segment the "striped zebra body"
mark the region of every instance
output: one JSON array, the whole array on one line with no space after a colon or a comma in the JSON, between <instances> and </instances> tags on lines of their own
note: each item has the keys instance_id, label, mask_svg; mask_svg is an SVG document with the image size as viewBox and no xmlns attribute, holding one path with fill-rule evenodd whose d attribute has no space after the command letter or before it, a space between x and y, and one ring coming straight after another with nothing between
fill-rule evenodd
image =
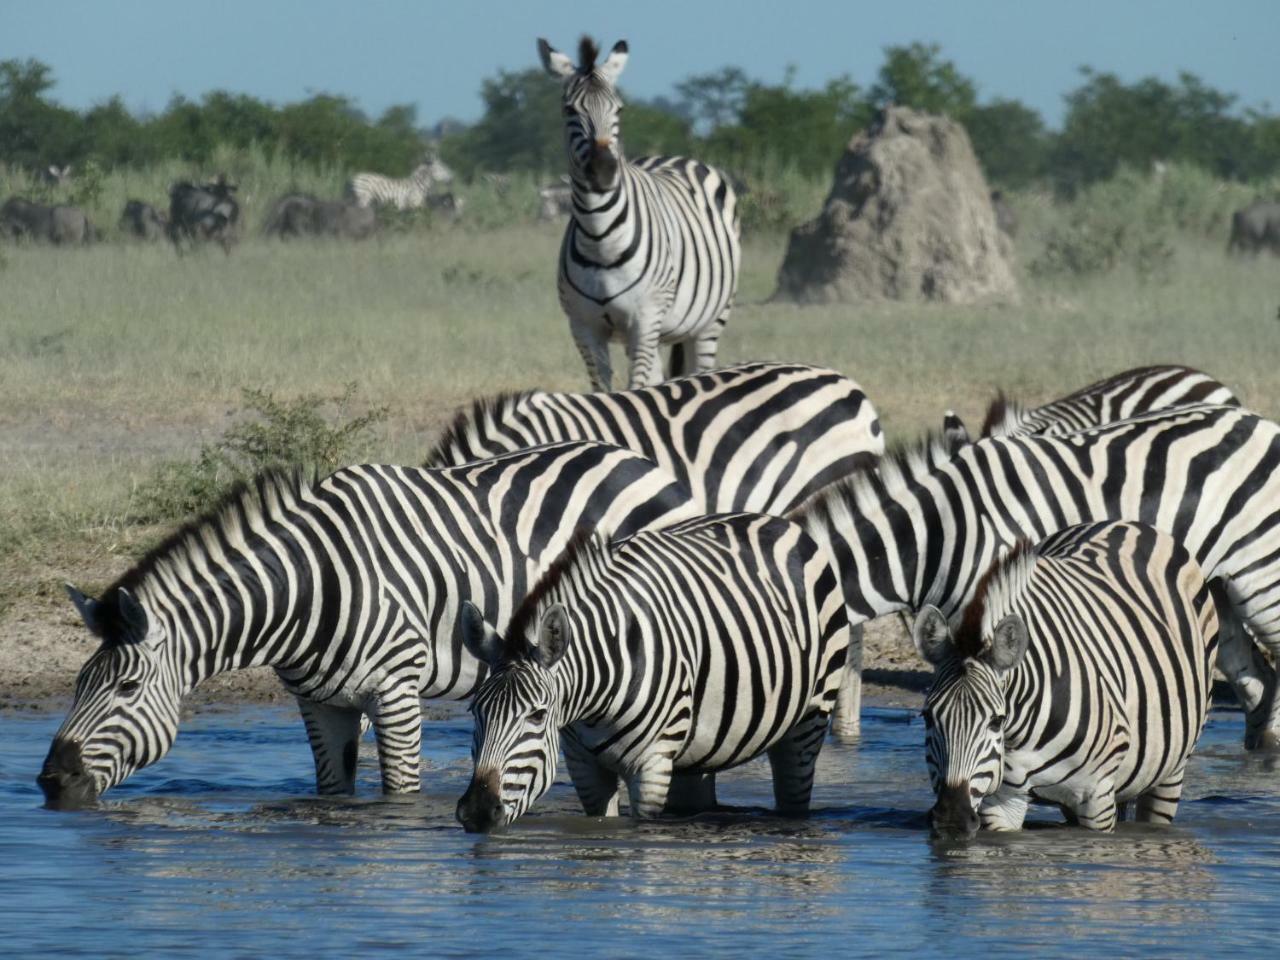
<instances>
[{"instance_id":1,"label":"striped zebra body","mask_svg":"<svg viewBox=\"0 0 1280 960\"><path fill-rule=\"evenodd\" d=\"M429 156L424 162L415 168L407 178L394 178L371 172L356 173L346 184L345 191L346 198L361 207L388 206L398 210L417 209L427 204L431 188L437 183L448 183L452 181L452 173L440 160Z\"/></svg>"},{"instance_id":2,"label":"striped zebra body","mask_svg":"<svg viewBox=\"0 0 1280 960\"><path fill-rule=\"evenodd\" d=\"M654 385L664 378L658 345L672 344L672 376L712 369L737 286L741 258L736 196L725 174L693 158L650 157L629 161L623 156L619 136L621 103L614 85L627 59L626 42L618 43L605 61L597 67L595 45L584 38L578 66L540 39L538 48L547 72L564 80L563 103L574 209L560 251L558 282L560 300L594 389L608 390L612 384L611 340L623 341L631 364L629 384L632 388Z\"/></svg>"},{"instance_id":3,"label":"striped zebra body","mask_svg":"<svg viewBox=\"0 0 1280 960\"><path fill-rule=\"evenodd\" d=\"M421 722L419 697L465 699L478 684L484 668L462 650L455 628L459 604L466 599L500 622L581 526L624 534L697 515L685 489L652 464L629 451L601 444L570 443L512 454L462 467L435 470L369 465L344 468L313 484L288 475L266 475L159 547L96 601L72 592L88 626L103 642L81 671L72 709L56 736L40 780L52 802L81 793L94 797L166 752L176 734L179 701L198 683L222 671L270 664L300 704L315 756L318 788L323 793L352 791L361 715L368 715L376 731L384 791L417 791Z\"/></svg>"},{"instance_id":4,"label":"striped zebra body","mask_svg":"<svg viewBox=\"0 0 1280 960\"><path fill-rule=\"evenodd\" d=\"M1273 709L1274 675L1244 634L1242 622L1269 651L1280 654L1280 426L1238 407L1195 406L1138 417L1069 437L1004 437L981 440L955 453L939 441L883 458L881 468L854 475L801 510L801 522L832 554L843 579L853 624L897 611L917 611L929 603L952 617L973 595L979 580L995 558L1023 538L1036 542L1067 526L1110 519L1148 523L1182 542L1209 577L1224 580L1231 603L1223 615L1218 661L1248 713L1247 745L1280 742L1280 718Z\"/></svg>"},{"instance_id":5,"label":"striped zebra body","mask_svg":"<svg viewBox=\"0 0 1280 960\"><path fill-rule=\"evenodd\" d=\"M588 815L617 814L619 776L626 782L633 816L654 817L666 808L673 774L709 774L769 753L778 810L787 814L807 813L814 767L836 695L847 644L847 621L838 582L824 554L797 524L756 513L705 517L610 544L598 538L579 541L521 605L502 639L472 611L464 615L463 634L468 647L494 670L473 699L475 773L457 813L468 830L487 830L515 820L552 783L560 737L573 781Z\"/></svg>"},{"instance_id":6,"label":"striped zebra body","mask_svg":"<svg viewBox=\"0 0 1280 960\"><path fill-rule=\"evenodd\" d=\"M1199 404L1238 406L1240 402L1227 387L1203 372L1182 365L1158 365L1125 371L1090 385L1069 395L1036 408L1028 409L1010 400L1001 392L989 406L981 431L981 437L1032 435L1060 436L1116 422L1146 413ZM948 411L944 423L944 432L953 443L969 443L968 431L955 414Z\"/></svg>"},{"instance_id":7,"label":"striped zebra body","mask_svg":"<svg viewBox=\"0 0 1280 960\"><path fill-rule=\"evenodd\" d=\"M551 393L535 391L483 399L460 413L426 462L427 466L454 465L546 443L570 440L594 440L615 444L644 455L684 483L705 513L744 511L781 513L798 505L822 487L881 456L885 443L876 411L858 384L834 371L797 364L754 363L674 380L654 387L611 393Z\"/></svg>"},{"instance_id":8,"label":"striped zebra body","mask_svg":"<svg viewBox=\"0 0 1280 960\"><path fill-rule=\"evenodd\" d=\"M937 669L925 703L927 765L937 801L931 815L936 832L969 836L978 829L1020 830L1031 798L1060 804L1081 826L1110 831L1117 821L1117 805L1135 801L1138 821L1167 823L1173 819L1181 794L1185 765L1207 717L1218 634L1215 600L1199 566L1173 538L1141 523L1107 523L1068 527L1034 547L1024 544L991 568L954 630L936 607L925 606L913 630L917 651Z\"/></svg>"}]
</instances>

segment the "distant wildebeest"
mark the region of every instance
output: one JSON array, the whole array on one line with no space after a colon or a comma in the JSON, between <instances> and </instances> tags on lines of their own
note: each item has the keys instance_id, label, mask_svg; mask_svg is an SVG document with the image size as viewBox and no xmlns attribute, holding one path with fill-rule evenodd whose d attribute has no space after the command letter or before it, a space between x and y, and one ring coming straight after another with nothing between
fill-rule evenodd
<instances>
[{"instance_id":1,"label":"distant wildebeest","mask_svg":"<svg viewBox=\"0 0 1280 960\"><path fill-rule=\"evenodd\" d=\"M374 206L392 206L399 210L420 208L426 204L431 188L436 184L450 184L454 178L451 169L432 153L428 153L407 179L396 179L375 173L363 172L355 174L346 184L345 194L348 199L363 207Z\"/></svg>"},{"instance_id":2,"label":"distant wildebeest","mask_svg":"<svg viewBox=\"0 0 1280 960\"><path fill-rule=\"evenodd\" d=\"M127 236L144 240L153 241L162 238L165 234L168 223L168 216L147 202L130 198L125 204L119 222L119 229Z\"/></svg>"},{"instance_id":3,"label":"distant wildebeest","mask_svg":"<svg viewBox=\"0 0 1280 960\"><path fill-rule=\"evenodd\" d=\"M565 175L558 184L546 184L538 190L540 202L538 216L539 221L546 221L557 220L570 215L572 211L572 190L569 184L569 178Z\"/></svg>"},{"instance_id":4,"label":"distant wildebeest","mask_svg":"<svg viewBox=\"0 0 1280 960\"><path fill-rule=\"evenodd\" d=\"M998 229L1011 238L1016 236L1018 228L1018 221L1015 213L1000 190L994 190L989 194Z\"/></svg>"},{"instance_id":5,"label":"distant wildebeest","mask_svg":"<svg viewBox=\"0 0 1280 960\"><path fill-rule=\"evenodd\" d=\"M47 185L57 187L66 185L70 182L72 170L72 164L67 164L60 166L56 164L52 164L38 171L38 175L41 182Z\"/></svg>"},{"instance_id":6,"label":"distant wildebeest","mask_svg":"<svg viewBox=\"0 0 1280 960\"><path fill-rule=\"evenodd\" d=\"M1280 202L1257 200L1233 214L1231 233L1228 246L1228 253L1247 253L1256 254L1265 249L1280 256Z\"/></svg>"},{"instance_id":7,"label":"distant wildebeest","mask_svg":"<svg viewBox=\"0 0 1280 960\"><path fill-rule=\"evenodd\" d=\"M169 238L180 253L183 238L191 242L217 240L228 255L239 218L239 206L232 194L237 189L236 185L228 183L225 176L220 174L215 180L198 186L186 181L175 183L170 190L170 205L168 231Z\"/></svg>"},{"instance_id":8,"label":"distant wildebeest","mask_svg":"<svg viewBox=\"0 0 1280 960\"><path fill-rule=\"evenodd\" d=\"M83 211L76 207L61 205L48 206L34 203L22 198L13 197L9 199L0 210L0 234L16 240L30 240L58 245L90 242L96 234Z\"/></svg>"},{"instance_id":9,"label":"distant wildebeest","mask_svg":"<svg viewBox=\"0 0 1280 960\"><path fill-rule=\"evenodd\" d=\"M264 235L291 238L306 236L324 236L353 239L363 239L373 234L377 226L376 214L373 209L342 201L321 200L310 194L297 193L284 196L275 203L264 227Z\"/></svg>"}]
</instances>

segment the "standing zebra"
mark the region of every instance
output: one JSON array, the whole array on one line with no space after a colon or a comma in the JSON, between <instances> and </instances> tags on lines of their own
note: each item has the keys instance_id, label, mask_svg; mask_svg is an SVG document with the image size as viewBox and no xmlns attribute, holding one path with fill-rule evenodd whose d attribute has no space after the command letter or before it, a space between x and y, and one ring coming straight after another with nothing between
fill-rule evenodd
<instances>
[{"instance_id":1,"label":"standing zebra","mask_svg":"<svg viewBox=\"0 0 1280 960\"><path fill-rule=\"evenodd\" d=\"M574 209L562 243L558 272L559 296L594 389L609 390L613 378L608 344L615 339L624 341L631 366L630 387L650 386L663 380L659 344L672 344L671 374L677 376L714 367L719 339L735 296L740 263L739 230L735 194L725 174L696 160L682 157L648 157L629 162L623 155L619 136L622 102L614 85L629 56L626 41L617 43L602 64L596 65L597 46L586 36L581 40L578 65L540 38L537 46L545 70L564 81L562 102Z\"/></svg>"},{"instance_id":2,"label":"standing zebra","mask_svg":"<svg viewBox=\"0 0 1280 960\"><path fill-rule=\"evenodd\" d=\"M468 598L493 620L505 622L519 599L581 526L624 534L697 515L684 488L652 464L629 451L601 444L569 442L441 471L373 465L344 468L315 483L272 472L234 493L223 504L179 530L94 600L68 588L89 630L103 642L81 670L72 707L52 744L39 781L51 806L90 801L137 769L161 759L177 733L180 699L210 675L251 666L271 665L300 705L314 756L320 793L352 792L362 713L369 716L376 732L384 791L418 790L421 719L419 697L465 699L479 683L483 666L464 654L455 629L459 604Z\"/></svg>"},{"instance_id":3,"label":"standing zebra","mask_svg":"<svg viewBox=\"0 0 1280 960\"><path fill-rule=\"evenodd\" d=\"M654 387L611 393L550 393L534 391L482 399L460 412L425 463L430 467L454 465L540 444L568 440L595 440L629 448L658 464L689 487L695 501L707 513L743 511L782 513L858 466L874 462L883 452L884 440L877 413L858 384L836 372L798 364L754 363L675 380Z\"/></svg>"},{"instance_id":4,"label":"standing zebra","mask_svg":"<svg viewBox=\"0 0 1280 960\"><path fill-rule=\"evenodd\" d=\"M453 178L452 172L437 156L429 153L407 178L397 179L375 173L361 172L354 175L345 186L345 197L361 207L378 206L391 206L398 210L422 208L428 201L428 194L435 183L450 183Z\"/></svg>"},{"instance_id":5,"label":"standing zebra","mask_svg":"<svg viewBox=\"0 0 1280 960\"><path fill-rule=\"evenodd\" d=\"M1239 401L1227 387L1203 372L1180 365L1158 365L1125 371L1081 389L1067 396L1030 410L1008 399L1001 391L989 406L981 431L981 437L1041 434L1049 436L1059 436L1099 426L1149 412L1196 404L1239 406ZM948 411L944 419L944 434L953 445L962 445L971 441L967 429L954 412Z\"/></svg>"},{"instance_id":6,"label":"standing zebra","mask_svg":"<svg viewBox=\"0 0 1280 960\"><path fill-rule=\"evenodd\" d=\"M1224 580L1229 603L1221 612L1219 664L1247 711L1247 746L1280 744L1280 704L1274 704L1275 675L1243 632L1242 621L1273 655L1280 653L1280 426L1238 407L1195 406L1145 415L1064 438L1034 436L987 438L956 452L937 440L884 456L878 469L860 471L816 497L796 517L832 555L840 573L854 625L879 616L935 605L951 617L974 595L978 581L996 557L1022 539L1037 541L1069 525L1106 520L1147 522L1181 542L1209 577Z\"/></svg>"},{"instance_id":7,"label":"standing zebra","mask_svg":"<svg viewBox=\"0 0 1280 960\"><path fill-rule=\"evenodd\" d=\"M938 608L925 605L912 632L918 653L936 669L924 710L927 766L937 800L931 816L935 832L971 836L979 829L1019 830L1031 798L1060 804L1084 827L1111 831L1117 819L1117 804L1136 799L1138 821L1167 823L1173 819L1181 794L1185 764L1203 728L1209 704L1219 622L1209 584L1189 553L1171 537L1145 525L1121 522L1068 527L1033 548L1024 542L986 573L954 632Z\"/></svg>"},{"instance_id":8,"label":"standing zebra","mask_svg":"<svg viewBox=\"0 0 1280 960\"><path fill-rule=\"evenodd\" d=\"M632 816L653 817L663 812L674 772L709 773L741 764L767 750L773 773L776 806L783 815L807 814L814 770L836 694L847 643L847 621L839 585L825 555L796 523L753 513L701 518L663 530L646 531L612 545L599 538L578 540L520 605L503 638L486 625L476 609L463 607L462 631L467 648L494 671L473 698L475 774L456 811L468 831L487 831L517 819L553 782L560 735L571 776L587 815L617 815L619 776L626 782Z\"/></svg>"}]
</instances>

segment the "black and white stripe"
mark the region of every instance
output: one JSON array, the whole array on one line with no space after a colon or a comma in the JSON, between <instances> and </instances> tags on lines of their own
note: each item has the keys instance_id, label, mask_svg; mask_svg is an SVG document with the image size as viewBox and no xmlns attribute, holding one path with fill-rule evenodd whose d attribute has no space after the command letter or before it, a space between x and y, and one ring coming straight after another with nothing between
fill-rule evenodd
<instances>
[{"instance_id":1,"label":"black and white stripe","mask_svg":"<svg viewBox=\"0 0 1280 960\"><path fill-rule=\"evenodd\" d=\"M518 818L554 780L557 740L561 740L572 779L588 815L616 815L620 776L626 784L633 816L654 817L667 808L673 775L683 772L710 775L767 751L773 771L775 799L780 813L803 814L808 810L814 768L835 699L848 639L847 621L838 581L821 549L795 523L757 513L707 517L611 543L599 538L581 540L522 604L502 638L473 611L464 613L463 631L469 648L495 670L475 695L475 775L458 808L458 817L469 830L488 830Z\"/></svg>"},{"instance_id":2,"label":"black and white stripe","mask_svg":"<svg viewBox=\"0 0 1280 960\"><path fill-rule=\"evenodd\" d=\"M361 207L380 206L393 207L398 210L417 209L427 204L431 188L438 183L445 184L452 182L452 171L436 156L428 154L407 178L394 178L372 172L361 172L352 176L345 186L345 197Z\"/></svg>"},{"instance_id":3,"label":"black and white stripe","mask_svg":"<svg viewBox=\"0 0 1280 960\"><path fill-rule=\"evenodd\" d=\"M624 534L698 515L683 487L644 458L614 446L569 442L439 471L369 464L342 469L313 484L285 475L267 474L173 536L95 600L72 591L87 625L103 642L81 671L74 703L51 748L43 782L52 801L82 793L95 796L164 754L176 734L179 700L200 682L217 673L252 666L271 665L300 703L315 756L318 788L323 793L352 791L361 716L368 715L377 734L383 786L388 792L417 791L421 722L419 698L465 698L477 687L483 666L464 653L455 629L459 604L468 599L494 620L501 622L581 526Z\"/></svg>"},{"instance_id":4,"label":"black and white stripe","mask_svg":"<svg viewBox=\"0 0 1280 960\"><path fill-rule=\"evenodd\" d=\"M1068 525L1106 520L1128 520L1152 525L1182 542L1208 576L1225 581L1231 608L1223 614L1220 665L1248 711L1248 745L1280 742L1280 718L1274 705L1275 676L1246 639L1242 622L1273 655L1280 652L1280 426L1238 407L1194 406L1145 415L1068 437L1003 437L983 439L955 453L945 443L935 442L884 457L881 469L858 473L801 509L801 521L820 543L828 546L841 573L854 624L896 611L916 611L931 603L951 617L972 597L979 579L995 558L1023 538L1037 542Z\"/></svg>"},{"instance_id":5,"label":"black and white stripe","mask_svg":"<svg viewBox=\"0 0 1280 960\"><path fill-rule=\"evenodd\" d=\"M608 344L616 339L625 343L630 364L630 387L654 385L664 379L658 344L672 344L672 376L713 368L720 336L736 293L740 260L739 228L735 193L724 173L691 158L654 156L629 162L622 154L619 117L623 105L614 85L628 57L626 42L619 42L598 66L596 45L584 37L577 65L542 39L537 43L544 68L565 83L562 99L574 210L562 244L558 274L560 299L594 389L610 389L613 377Z\"/></svg>"},{"instance_id":6,"label":"black and white stripe","mask_svg":"<svg viewBox=\"0 0 1280 960\"><path fill-rule=\"evenodd\" d=\"M1128 370L1092 384L1067 396L1035 408L1028 409L1008 398L1001 392L988 408L981 431L981 437L1029 435L1060 436L1104 425L1146 413L1199 404L1238 406L1239 402L1229 388L1203 372L1182 365L1158 365ZM969 443L968 430L954 412L948 411L944 419L944 433L953 444Z\"/></svg>"},{"instance_id":7,"label":"black and white stripe","mask_svg":"<svg viewBox=\"0 0 1280 960\"><path fill-rule=\"evenodd\" d=\"M1060 804L1081 826L1104 831L1115 827L1118 805L1136 801L1136 819L1142 822L1170 823L1180 799L1186 762L1205 725L1219 629L1215 601L1201 568L1174 538L1142 523L1111 522L1069 527L1034 547L1022 545L991 568L954 630L937 607L925 606L912 630L917 651L937 669L925 704L926 760L937 801L932 812L933 829L942 834L972 835L978 829L1020 830L1031 799Z\"/></svg>"},{"instance_id":8,"label":"black and white stripe","mask_svg":"<svg viewBox=\"0 0 1280 960\"><path fill-rule=\"evenodd\" d=\"M705 513L748 511L779 514L798 505L822 487L860 467L874 462L883 453L884 439L877 413L857 383L834 371L799 364L753 363L670 381L655 387L611 393L554 393L531 391L483 399L460 412L424 465L444 467L550 442L593 439L622 446L648 457L684 483Z\"/></svg>"}]
</instances>

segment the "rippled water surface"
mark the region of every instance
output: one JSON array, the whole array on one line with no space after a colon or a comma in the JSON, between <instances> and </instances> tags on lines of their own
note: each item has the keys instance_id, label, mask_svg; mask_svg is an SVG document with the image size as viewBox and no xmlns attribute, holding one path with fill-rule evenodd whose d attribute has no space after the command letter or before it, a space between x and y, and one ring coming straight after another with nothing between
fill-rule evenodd
<instances>
[{"instance_id":1,"label":"rippled water surface","mask_svg":"<svg viewBox=\"0 0 1280 960\"><path fill-rule=\"evenodd\" d=\"M56 956L228 956L427 955L670 956L712 953L859 956L930 952L969 958L1034 946L1057 953L1162 956L1274 951L1271 919L1280 900L1280 769L1275 760L1243 754L1239 713L1215 712L1191 770L1177 826L1167 830L1125 825L1113 837L1049 827L953 847L929 843L922 814L929 804L918 721L907 711L869 710L859 746L827 745L812 820L790 823L748 811L652 825L582 818L565 778L517 825L487 839L465 835L454 823L453 806L469 775L469 725L462 711L426 724L424 794L392 802L379 797L372 749L362 761L360 797L338 800L313 798L309 755L298 717L285 710L248 708L201 715L187 722L171 755L117 789L99 809L72 813L44 811L33 779L59 718L48 715L0 715L0 911L6 956L46 951ZM721 801L748 806L769 802L767 767L759 762L722 777Z\"/></svg>"}]
</instances>

